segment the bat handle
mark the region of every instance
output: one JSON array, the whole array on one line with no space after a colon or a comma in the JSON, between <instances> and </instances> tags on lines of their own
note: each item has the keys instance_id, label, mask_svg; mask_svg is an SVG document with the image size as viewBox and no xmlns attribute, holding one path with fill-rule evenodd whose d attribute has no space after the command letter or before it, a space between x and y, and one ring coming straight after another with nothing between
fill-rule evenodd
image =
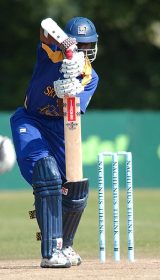
<instances>
[{"instance_id":1,"label":"bat handle","mask_svg":"<svg viewBox=\"0 0 160 280\"><path fill-rule=\"evenodd\" d=\"M73 50L69 48L65 51L65 55L67 59L71 60L73 57L74 52L73 51Z\"/></svg>"},{"instance_id":2,"label":"bat handle","mask_svg":"<svg viewBox=\"0 0 160 280\"><path fill-rule=\"evenodd\" d=\"M77 42L75 38L68 37L67 39L63 41L60 45L61 50L63 51L67 59L72 59L73 55L77 50Z\"/></svg>"}]
</instances>

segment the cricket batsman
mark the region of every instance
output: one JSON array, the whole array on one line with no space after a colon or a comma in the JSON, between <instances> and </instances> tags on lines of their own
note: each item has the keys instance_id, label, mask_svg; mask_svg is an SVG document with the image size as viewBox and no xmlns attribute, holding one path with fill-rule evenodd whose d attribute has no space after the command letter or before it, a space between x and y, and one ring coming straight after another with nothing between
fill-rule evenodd
<instances>
[{"instance_id":1,"label":"cricket batsman","mask_svg":"<svg viewBox=\"0 0 160 280\"><path fill-rule=\"evenodd\" d=\"M68 36L68 40L60 45L55 44L55 39L41 25L40 32L40 39L37 50L37 58L32 77L26 91L24 106L17 109L11 118L11 128L17 157L17 161L22 175L27 182L32 186L35 202L36 217L41 233L41 249L42 259L40 264L42 268L70 267L81 263L81 257L74 251L73 246L74 237L76 232L88 199L88 180L77 183L67 183L68 189L63 194L63 186L66 182L65 149L64 131L63 100L64 96L76 96L80 97L80 108L81 114L84 114L93 95L98 85L98 76L92 67L92 63L96 58L98 37L95 26L91 20L83 17L73 17L67 24L64 31ZM66 48L76 46L77 50L71 59L66 58L65 54ZM51 25L48 29L52 30Z\"/></svg>"}]
</instances>

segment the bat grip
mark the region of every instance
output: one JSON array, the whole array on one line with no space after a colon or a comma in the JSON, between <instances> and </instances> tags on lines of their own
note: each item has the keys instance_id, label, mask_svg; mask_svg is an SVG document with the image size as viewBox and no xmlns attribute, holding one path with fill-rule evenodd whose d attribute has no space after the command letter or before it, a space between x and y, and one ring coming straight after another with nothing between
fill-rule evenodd
<instances>
[{"instance_id":1,"label":"bat grip","mask_svg":"<svg viewBox=\"0 0 160 280\"><path fill-rule=\"evenodd\" d=\"M73 54L77 48L76 46L77 42L75 38L68 37L68 38L63 41L60 45L60 47L64 53L67 59L72 59L73 55Z\"/></svg>"},{"instance_id":2,"label":"bat grip","mask_svg":"<svg viewBox=\"0 0 160 280\"><path fill-rule=\"evenodd\" d=\"M65 55L67 59L71 60L73 57L73 52L74 54L73 50L69 49L68 48L65 52Z\"/></svg>"}]
</instances>

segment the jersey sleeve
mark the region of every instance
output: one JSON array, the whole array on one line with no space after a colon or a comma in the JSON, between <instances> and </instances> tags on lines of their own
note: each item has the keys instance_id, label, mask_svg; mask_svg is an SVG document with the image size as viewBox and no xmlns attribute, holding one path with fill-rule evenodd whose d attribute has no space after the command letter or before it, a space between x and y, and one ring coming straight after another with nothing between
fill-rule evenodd
<instances>
[{"instance_id":1,"label":"jersey sleeve","mask_svg":"<svg viewBox=\"0 0 160 280\"><path fill-rule=\"evenodd\" d=\"M60 53L61 52L59 48L55 45L54 44L50 45L46 45L41 42L40 41L37 47L37 61L39 62L43 62L44 60L48 60L50 57L57 56L57 50ZM60 61L62 60L60 56ZM53 60L55 59L53 59L52 62L54 62ZM46 48L43 47L45 46Z\"/></svg>"},{"instance_id":2,"label":"jersey sleeve","mask_svg":"<svg viewBox=\"0 0 160 280\"><path fill-rule=\"evenodd\" d=\"M76 95L79 97L80 97L80 102L81 112L84 113L85 113L86 110L92 97L95 92L96 89L98 85L99 78L97 74L93 69L92 71L92 78L90 82L86 85L85 85L84 89L85 90L80 93Z\"/></svg>"}]
</instances>

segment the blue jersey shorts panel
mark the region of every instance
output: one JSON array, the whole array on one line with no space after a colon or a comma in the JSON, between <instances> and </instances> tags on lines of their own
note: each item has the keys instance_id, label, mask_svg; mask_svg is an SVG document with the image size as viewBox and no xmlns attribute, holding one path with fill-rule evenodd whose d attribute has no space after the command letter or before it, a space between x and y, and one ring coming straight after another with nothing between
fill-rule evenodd
<instances>
[{"instance_id":1,"label":"blue jersey shorts panel","mask_svg":"<svg viewBox=\"0 0 160 280\"><path fill-rule=\"evenodd\" d=\"M30 184L32 184L32 178L33 168L36 161L49 155L53 156L56 160L61 176L63 181L65 181L65 155L64 140L63 123L63 119L61 118L55 120L51 119L44 119L29 115L24 108L18 108L11 118L11 124L12 134L16 152L17 157L17 161L22 175L26 181Z\"/></svg>"}]
</instances>

